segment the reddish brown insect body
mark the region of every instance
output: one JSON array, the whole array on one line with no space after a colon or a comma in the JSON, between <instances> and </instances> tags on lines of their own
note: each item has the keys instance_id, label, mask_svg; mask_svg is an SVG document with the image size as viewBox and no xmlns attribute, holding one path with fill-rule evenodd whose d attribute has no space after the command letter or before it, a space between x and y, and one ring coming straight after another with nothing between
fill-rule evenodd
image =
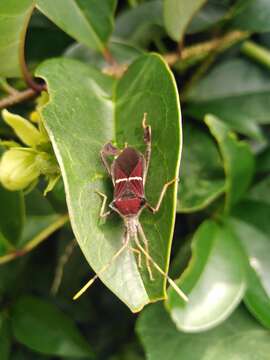
<instances>
[{"instance_id":1,"label":"reddish brown insect body","mask_svg":"<svg viewBox=\"0 0 270 360\"><path fill-rule=\"evenodd\" d=\"M143 155L131 147L126 147L123 151L114 161L112 165L112 169L114 188L114 199L110 206L110 207L118 212L122 216L131 216L139 214L142 209L145 205L146 201L144 197L144 190L143 177L145 166L145 161Z\"/></svg>"},{"instance_id":2,"label":"reddish brown insect body","mask_svg":"<svg viewBox=\"0 0 270 360\"><path fill-rule=\"evenodd\" d=\"M115 253L110 262L103 267L99 272L100 274L105 271L118 256L127 248L138 255L138 266L142 268L141 261L141 252L146 256L146 264L150 279L154 280L151 268L150 263L164 276L179 295L187 302L187 297L159 266L149 254L148 241L139 220L139 216L141 212L145 207L154 213L158 211L161 205L164 196L168 187L176 181L176 178L166 183L163 187L157 204L154 208L146 201L144 188L148 170L151 154L151 127L146 124L146 114L144 114L142 125L144 132L144 141L146 145L146 149L144 155L132 147L126 147L122 150L115 147L110 143L105 144L101 152L101 158L105 167L112 179L114 187L114 197L109 207L120 215L124 221L125 228L122 247ZM111 210L105 212L107 196L99 192L97 193L104 198L100 213L100 217L106 217L110 214ZM98 277L97 273L73 298L77 299ZM111 165L108 158L112 156L115 156ZM131 239L133 237L136 247L131 244ZM143 247L139 240L143 241Z\"/></svg>"}]
</instances>

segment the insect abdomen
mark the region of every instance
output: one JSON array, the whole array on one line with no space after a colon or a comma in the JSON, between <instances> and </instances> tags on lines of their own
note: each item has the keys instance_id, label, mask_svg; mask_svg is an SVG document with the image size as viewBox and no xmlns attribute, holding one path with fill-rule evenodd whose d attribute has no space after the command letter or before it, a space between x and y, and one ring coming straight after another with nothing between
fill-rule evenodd
<instances>
[{"instance_id":1,"label":"insect abdomen","mask_svg":"<svg viewBox=\"0 0 270 360\"><path fill-rule=\"evenodd\" d=\"M140 210L142 205L142 199L138 198L135 198L131 199L121 199L115 200L114 205L117 209L122 215L133 215L137 214Z\"/></svg>"}]
</instances>

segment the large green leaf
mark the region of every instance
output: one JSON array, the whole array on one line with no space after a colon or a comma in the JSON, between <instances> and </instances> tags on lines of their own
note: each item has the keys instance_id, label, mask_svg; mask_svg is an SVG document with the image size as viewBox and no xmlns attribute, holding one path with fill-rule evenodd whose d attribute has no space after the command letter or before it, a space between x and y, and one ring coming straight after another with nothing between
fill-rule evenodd
<instances>
[{"instance_id":1,"label":"large green leaf","mask_svg":"<svg viewBox=\"0 0 270 360\"><path fill-rule=\"evenodd\" d=\"M226 176L225 193L226 191L225 211L229 211L232 207L235 204L244 196L251 182L253 176L255 165L254 157L248 144L243 141L239 141L234 133L230 132L229 128L225 124L215 117L211 115L206 115L205 121L216 140L220 148L223 159Z\"/></svg>"},{"instance_id":2,"label":"large green leaf","mask_svg":"<svg viewBox=\"0 0 270 360\"><path fill-rule=\"evenodd\" d=\"M255 320L251 318L247 311L241 308L234 313L228 320L218 327L212 330L199 334L186 334L178 331L160 304L156 304L143 311L137 323L137 331L144 346L147 357L147 360L174 360L178 359L199 360L226 360L230 359L239 360L268 360L270 351L270 333L259 325Z\"/></svg>"},{"instance_id":3,"label":"large green leaf","mask_svg":"<svg viewBox=\"0 0 270 360\"><path fill-rule=\"evenodd\" d=\"M268 104L270 100L270 74L262 68L247 60L241 59L225 60L213 68L205 77L192 87L187 97L188 104L187 113L199 119L203 118L205 114L210 113L219 117L229 125L232 129L249 136L261 139L262 135L258 124L268 124L270 120Z\"/></svg>"},{"instance_id":4,"label":"large green leaf","mask_svg":"<svg viewBox=\"0 0 270 360\"><path fill-rule=\"evenodd\" d=\"M230 224L238 237L239 237L248 257L250 267L249 271L247 292L245 298L245 302L253 314L258 318L261 323L270 328L270 284L269 280L270 266L269 258L270 246L270 226L269 222L270 210L270 205L262 202L254 201L249 200L241 203L232 211L233 219L230 220Z\"/></svg>"},{"instance_id":5,"label":"large green leaf","mask_svg":"<svg viewBox=\"0 0 270 360\"><path fill-rule=\"evenodd\" d=\"M178 193L177 210L180 212L191 212L200 210L206 207L220 195L224 192L225 186L224 171L220 155L213 139L209 135L194 124L190 123L186 123L183 130L184 145L180 173L180 183Z\"/></svg>"},{"instance_id":6,"label":"large green leaf","mask_svg":"<svg viewBox=\"0 0 270 360\"><path fill-rule=\"evenodd\" d=\"M207 0L164 0L164 18L165 26L170 37L178 42L181 40L184 35L186 29L192 18L196 13L204 4Z\"/></svg>"},{"instance_id":7,"label":"large green leaf","mask_svg":"<svg viewBox=\"0 0 270 360\"><path fill-rule=\"evenodd\" d=\"M9 360L11 343L11 332L9 319L6 312L1 312L0 315L0 348L1 360Z\"/></svg>"},{"instance_id":8,"label":"large green leaf","mask_svg":"<svg viewBox=\"0 0 270 360\"><path fill-rule=\"evenodd\" d=\"M255 32L266 32L270 31L270 24L269 20L270 14L270 2L267 0L248 0L242 7L242 11L238 12L238 15L233 19L232 24L235 28Z\"/></svg>"},{"instance_id":9,"label":"large green leaf","mask_svg":"<svg viewBox=\"0 0 270 360\"><path fill-rule=\"evenodd\" d=\"M11 77L20 76L19 53L19 47L23 37L32 9L33 0L1 0L0 7L0 76Z\"/></svg>"},{"instance_id":10,"label":"large green leaf","mask_svg":"<svg viewBox=\"0 0 270 360\"><path fill-rule=\"evenodd\" d=\"M23 194L20 192L12 192L5 189L0 185L0 230L4 236L12 244L16 244L21 234L23 228L25 215L24 202Z\"/></svg>"},{"instance_id":11,"label":"large green leaf","mask_svg":"<svg viewBox=\"0 0 270 360\"><path fill-rule=\"evenodd\" d=\"M186 332L199 332L212 328L226 319L240 302L243 296L245 288L245 263L243 253L236 238L230 230L224 226L220 226L211 221L205 221L199 228L195 234L192 243L192 256L188 266L180 278L177 282L179 286L183 289L188 296L190 302L184 303L170 288L167 304L169 310L172 318L176 324L177 328Z\"/></svg>"},{"instance_id":12,"label":"large green leaf","mask_svg":"<svg viewBox=\"0 0 270 360\"><path fill-rule=\"evenodd\" d=\"M54 305L38 298L32 297L20 297L12 307L11 315L13 332L17 341L35 351L49 355L92 359L92 352L88 343L81 335L73 322Z\"/></svg>"},{"instance_id":13,"label":"large green leaf","mask_svg":"<svg viewBox=\"0 0 270 360\"><path fill-rule=\"evenodd\" d=\"M37 5L38 9L63 30L75 39L91 48L103 52L113 28L113 16L116 4L116 0L90 0L86 1L82 0L37 0Z\"/></svg>"},{"instance_id":14,"label":"large green leaf","mask_svg":"<svg viewBox=\"0 0 270 360\"><path fill-rule=\"evenodd\" d=\"M51 101L42 110L42 115L51 139L62 171L73 230L85 256L92 267L97 273L109 261L121 245L123 233L123 224L117 215L107 219L105 223L101 222L98 217L101 201L95 190L103 191L108 194L110 201L112 187L99 158L99 152L106 142L114 138L121 147L126 143L144 152L141 122L144 111L148 113L148 120L152 127L153 135L153 149L146 194L153 205L157 200L163 184L178 175L180 143L180 115L178 97L172 74L160 57L154 54L141 57L131 65L126 73L116 86L113 94L114 81L93 68L71 60L55 60L44 63L37 73L47 81ZM165 281L159 274L155 272L155 281L150 282L145 270L141 274L138 270L134 254L127 249L101 277L102 281L123 301L134 311L139 311L146 303L163 298ZM160 212L154 216L144 212L142 218L142 222L149 241L151 254L163 269L167 270L173 229L176 200L176 186L171 186L166 195Z\"/></svg>"}]
</instances>

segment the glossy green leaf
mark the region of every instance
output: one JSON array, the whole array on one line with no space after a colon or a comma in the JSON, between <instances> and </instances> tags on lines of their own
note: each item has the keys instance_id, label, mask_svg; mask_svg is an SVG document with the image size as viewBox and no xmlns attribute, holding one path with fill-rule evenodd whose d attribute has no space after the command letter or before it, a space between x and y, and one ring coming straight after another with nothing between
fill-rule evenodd
<instances>
[{"instance_id":1,"label":"glossy green leaf","mask_svg":"<svg viewBox=\"0 0 270 360\"><path fill-rule=\"evenodd\" d=\"M113 18L116 2L115 0L90 0L86 1L82 0L37 0L37 5L38 9L63 30L71 36L81 43L86 45L93 49L103 52L106 46L106 44L113 28Z\"/></svg>"},{"instance_id":2,"label":"glossy green leaf","mask_svg":"<svg viewBox=\"0 0 270 360\"><path fill-rule=\"evenodd\" d=\"M248 144L244 141L239 141L234 133L230 132L229 128L225 124L215 117L211 115L206 115L205 121L216 140L220 148L224 163L224 169L226 174L225 193L226 191L225 211L229 212L233 205L237 203L244 195L250 185L253 176L255 164L254 157Z\"/></svg>"},{"instance_id":3,"label":"glossy green leaf","mask_svg":"<svg viewBox=\"0 0 270 360\"><path fill-rule=\"evenodd\" d=\"M64 180L67 199L73 230L85 256L93 269L98 272L112 257L121 245L123 233L123 223L117 215L108 218L106 222L100 222L98 216L102 202L95 190L105 192L111 201L112 186L100 160L99 153L103 145L112 139L116 140L119 146L123 147L125 142L144 152L141 122L144 111L148 113L148 120L152 127L153 137L153 148L146 194L150 202L155 204L164 183L176 177L178 173L180 142L180 115L178 97L172 74L160 57L154 54L141 57L132 64L116 86L112 94L116 82L94 69L75 61L65 59L46 62L39 69L38 74L46 80L51 98L49 104L42 109L42 114L59 162ZM123 301L134 311L138 311L148 302L164 298L165 280L155 272L156 281L150 281L144 268L142 275L138 270L134 254L127 250L108 268L107 272L100 276L102 281ZM174 215L176 203L176 185L168 190L160 212L154 216L144 211L142 221L150 246L150 253L163 269L167 269L174 222Z\"/></svg>"},{"instance_id":4,"label":"glossy green leaf","mask_svg":"<svg viewBox=\"0 0 270 360\"><path fill-rule=\"evenodd\" d=\"M163 3L159 0L155 0L139 4L139 5L134 8L127 10L123 12L116 18L115 29L113 34L115 38L123 39L132 44L139 46L146 47L154 39L164 34L163 23L162 9Z\"/></svg>"},{"instance_id":5,"label":"glossy green leaf","mask_svg":"<svg viewBox=\"0 0 270 360\"><path fill-rule=\"evenodd\" d=\"M6 313L1 311L0 316L0 348L1 360L9 360L11 344L11 333L9 319Z\"/></svg>"},{"instance_id":6,"label":"glossy green leaf","mask_svg":"<svg viewBox=\"0 0 270 360\"><path fill-rule=\"evenodd\" d=\"M147 360L174 360L178 359L199 360L226 360L230 359L241 360L268 360L270 351L270 336L269 332L260 326L248 313L244 308L238 309L228 320L218 327L212 330L199 334L186 334L178 331L166 312L160 304L156 304L143 311L137 323L137 332L145 349Z\"/></svg>"},{"instance_id":7,"label":"glossy green leaf","mask_svg":"<svg viewBox=\"0 0 270 360\"><path fill-rule=\"evenodd\" d=\"M166 29L170 37L174 40L178 42L183 38L186 29L191 20L196 13L204 4L207 0L164 0L164 21Z\"/></svg>"},{"instance_id":8,"label":"glossy green leaf","mask_svg":"<svg viewBox=\"0 0 270 360\"><path fill-rule=\"evenodd\" d=\"M270 24L269 20L270 14L270 2L267 0L248 0L242 7L242 11L238 12L237 16L235 16L232 22L232 26L238 29L247 30L253 32L266 32L270 31Z\"/></svg>"},{"instance_id":9,"label":"glossy green leaf","mask_svg":"<svg viewBox=\"0 0 270 360\"><path fill-rule=\"evenodd\" d=\"M262 134L258 124L268 124L270 120L268 105L270 101L270 77L269 73L259 66L247 60L241 59L226 60L215 66L208 74L192 87L187 97L188 104L187 113L199 119L203 118L205 114L210 113L219 117L233 129L241 133L258 139L262 139Z\"/></svg>"},{"instance_id":10,"label":"glossy green leaf","mask_svg":"<svg viewBox=\"0 0 270 360\"><path fill-rule=\"evenodd\" d=\"M20 237L23 228L25 215L24 202L24 198L22 192L12 192L7 190L0 186L0 230L10 243L15 244Z\"/></svg>"},{"instance_id":11,"label":"glossy green leaf","mask_svg":"<svg viewBox=\"0 0 270 360\"><path fill-rule=\"evenodd\" d=\"M33 350L47 355L62 356L92 359L92 352L88 343L79 332L72 321L53 304L35 297L20 297L12 307L11 313L13 333L17 341Z\"/></svg>"},{"instance_id":12,"label":"glossy green leaf","mask_svg":"<svg viewBox=\"0 0 270 360\"><path fill-rule=\"evenodd\" d=\"M196 232L192 241L192 256L188 266L177 282L187 295L189 299L189 303L184 303L175 292L170 289L167 304L170 314L178 329L187 332L198 332L207 330L214 327L226 319L237 306L243 297L246 283L245 278L245 263L243 253L236 238L230 230L224 226L220 226L212 221L205 221Z\"/></svg>"},{"instance_id":13,"label":"glossy green leaf","mask_svg":"<svg viewBox=\"0 0 270 360\"><path fill-rule=\"evenodd\" d=\"M108 65L104 58L101 54L90 49L84 45L75 43L66 49L65 54L66 57L76 59L89 64L94 65L102 69L106 68ZM115 60L119 64L129 64L139 56L142 55L142 51L132 46L120 41L112 40L108 45L110 52Z\"/></svg>"},{"instance_id":14,"label":"glossy green leaf","mask_svg":"<svg viewBox=\"0 0 270 360\"><path fill-rule=\"evenodd\" d=\"M220 195L224 192L225 186L224 172L222 162L216 145L210 135L203 131L197 126L190 123L186 123L183 130L184 145L180 171L180 182L178 192L177 210L180 212L194 212L205 208Z\"/></svg>"},{"instance_id":15,"label":"glossy green leaf","mask_svg":"<svg viewBox=\"0 0 270 360\"><path fill-rule=\"evenodd\" d=\"M9 77L21 76L19 61L19 46L24 33L25 33L27 24L32 11L33 0L1 0L0 7L0 76Z\"/></svg>"},{"instance_id":16,"label":"glossy green leaf","mask_svg":"<svg viewBox=\"0 0 270 360\"><path fill-rule=\"evenodd\" d=\"M250 310L258 319L262 324L270 328L270 284L269 280L270 264L269 260L270 244L270 226L269 222L270 210L270 205L262 202L248 200L241 203L235 208L232 214L234 218L230 220L230 224L240 240L248 258L250 267L249 271L247 292L245 298L245 302Z\"/></svg>"}]
</instances>

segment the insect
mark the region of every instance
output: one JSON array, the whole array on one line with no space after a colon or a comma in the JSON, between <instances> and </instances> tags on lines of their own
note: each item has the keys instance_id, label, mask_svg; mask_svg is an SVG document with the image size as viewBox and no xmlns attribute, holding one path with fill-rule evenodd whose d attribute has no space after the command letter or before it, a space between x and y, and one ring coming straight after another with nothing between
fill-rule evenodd
<instances>
[{"instance_id":1,"label":"insect","mask_svg":"<svg viewBox=\"0 0 270 360\"><path fill-rule=\"evenodd\" d=\"M144 155L135 149L127 146L122 150L113 146L111 142L105 144L100 153L102 161L108 173L112 179L114 188L113 201L109 204L110 210L106 211L107 197L106 195L98 191L97 192L103 199L100 212L100 217L105 218L113 211L117 212L123 220L124 224L124 233L122 246L113 256L109 262L91 279L87 283L73 298L75 300L81 296L93 283L97 279L101 273L105 272L108 268L124 250L128 248L138 256L138 267L142 267L141 255L143 254L146 259L146 266L151 280L154 280L151 265L167 279L169 283L180 296L186 301L188 301L187 297L171 278L167 275L153 259L149 252L148 241L138 218L145 207L153 213L155 213L159 210L168 187L178 180L174 179L164 184L157 203L155 207L151 206L147 201L145 195L145 186L151 155L151 127L146 123L147 114L144 113L142 125L144 135L143 136L146 148ZM114 160L110 164L109 157L113 156ZM130 241L134 239L135 248Z\"/></svg>"}]
</instances>

